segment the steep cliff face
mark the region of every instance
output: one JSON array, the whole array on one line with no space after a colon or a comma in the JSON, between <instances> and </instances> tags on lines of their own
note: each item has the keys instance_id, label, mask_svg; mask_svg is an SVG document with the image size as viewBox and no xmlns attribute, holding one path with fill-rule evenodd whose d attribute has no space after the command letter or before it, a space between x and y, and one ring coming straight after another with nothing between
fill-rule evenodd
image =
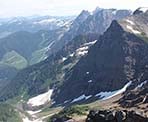
<instances>
[{"instance_id":1,"label":"steep cliff face","mask_svg":"<svg viewBox=\"0 0 148 122\"><path fill-rule=\"evenodd\" d=\"M91 47L87 55L81 59L73 69L71 74L64 83L64 85L60 87L58 91L56 91L56 95L54 97L55 101L59 103L66 101L73 102L76 98L77 101L86 100L87 96L94 98L97 93L104 92L114 91L119 89L123 87L127 82L132 80L134 85L134 80L138 80L141 82L147 79L148 50L147 35L147 26L146 26L148 22L147 18L146 13L141 13L143 14L134 15L124 20L118 22L114 20L111 25L105 33L100 37L95 45ZM133 19L133 23L131 20L128 19Z\"/></svg>"}]
</instances>

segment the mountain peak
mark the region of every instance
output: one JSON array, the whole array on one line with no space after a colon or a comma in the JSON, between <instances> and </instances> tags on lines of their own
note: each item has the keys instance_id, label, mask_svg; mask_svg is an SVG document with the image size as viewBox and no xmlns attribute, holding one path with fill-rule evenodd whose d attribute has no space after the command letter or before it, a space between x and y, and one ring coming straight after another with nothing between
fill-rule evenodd
<instances>
[{"instance_id":1,"label":"mountain peak","mask_svg":"<svg viewBox=\"0 0 148 122\"><path fill-rule=\"evenodd\" d=\"M83 19L85 20L90 14L89 11L85 10L83 10L76 19L76 20L80 20L79 21Z\"/></svg>"},{"instance_id":2,"label":"mountain peak","mask_svg":"<svg viewBox=\"0 0 148 122\"><path fill-rule=\"evenodd\" d=\"M85 20L86 20L89 15L90 15L89 11L85 10L83 10L75 20L74 23L79 23L80 24Z\"/></svg>"},{"instance_id":3,"label":"mountain peak","mask_svg":"<svg viewBox=\"0 0 148 122\"><path fill-rule=\"evenodd\" d=\"M85 10L81 10L83 11L79 14L82 15L86 15L90 14L89 11Z\"/></svg>"},{"instance_id":4,"label":"mountain peak","mask_svg":"<svg viewBox=\"0 0 148 122\"><path fill-rule=\"evenodd\" d=\"M99 11L103 10L103 9L99 7L95 7L97 8L92 12L94 14L98 12Z\"/></svg>"},{"instance_id":5,"label":"mountain peak","mask_svg":"<svg viewBox=\"0 0 148 122\"><path fill-rule=\"evenodd\" d=\"M139 7L139 8L135 10L133 14L136 15L137 14L146 13L148 11L148 7Z\"/></svg>"},{"instance_id":6,"label":"mountain peak","mask_svg":"<svg viewBox=\"0 0 148 122\"><path fill-rule=\"evenodd\" d=\"M121 25L119 24L117 20L113 20L110 26L110 28L109 26L107 33L108 31L115 32L118 30L118 32L121 31L123 31L123 29Z\"/></svg>"}]
</instances>

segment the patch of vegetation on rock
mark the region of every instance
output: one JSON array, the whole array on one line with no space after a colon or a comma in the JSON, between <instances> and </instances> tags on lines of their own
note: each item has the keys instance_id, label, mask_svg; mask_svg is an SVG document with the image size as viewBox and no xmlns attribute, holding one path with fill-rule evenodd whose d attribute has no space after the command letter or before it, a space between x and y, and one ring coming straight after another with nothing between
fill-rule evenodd
<instances>
[{"instance_id":1,"label":"patch of vegetation on rock","mask_svg":"<svg viewBox=\"0 0 148 122\"><path fill-rule=\"evenodd\" d=\"M60 112L57 114L56 114L49 118L48 122L54 122L55 119L62 120L68 119L67 120L71 118L75 115L80 115L78 116L85 115L86 115L88 110L89 110L89 107L88 106L84 106L74 105L76 106L72 106L64 109Z\"/></svg>"}]
</instances>

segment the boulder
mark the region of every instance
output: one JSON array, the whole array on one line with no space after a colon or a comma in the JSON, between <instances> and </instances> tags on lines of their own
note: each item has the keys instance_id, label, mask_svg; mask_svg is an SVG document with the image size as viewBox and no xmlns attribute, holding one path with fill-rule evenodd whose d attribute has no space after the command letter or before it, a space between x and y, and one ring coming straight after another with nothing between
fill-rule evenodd
<instances>
[{"instance_id":1,"label":"boulder","mask_svg":"<svg viewBox=\"0 0 148 122\"><path fill-rule=\"evenodd\" d=\"M140 115L135 113L134 111L120 110L105 110L101 111L103 110L99 111L101 110L95 111L91 110L88 115L86 121L87 122L148 122L148 118L146 118Z\"/></svg>"}]
</instances>

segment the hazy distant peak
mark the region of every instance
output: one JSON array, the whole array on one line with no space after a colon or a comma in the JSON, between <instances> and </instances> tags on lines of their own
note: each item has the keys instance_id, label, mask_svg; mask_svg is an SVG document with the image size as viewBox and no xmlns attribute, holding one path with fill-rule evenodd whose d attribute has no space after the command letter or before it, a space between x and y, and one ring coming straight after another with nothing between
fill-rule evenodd
<instances>
[{"instance_id":1,"label":"hazy distant peak","mask_svg":"<svg viewBox=\"0 0 148 122\"><path fill-rule=\"evenodd\" d=\"M82 15L89 15L90 14L88 10L81 10L83 11L79 14Z\"/></svg>"},{"instance_id":2,"label":"hazy distant peak","mask_svg":"<svg viewBox=\"0 0 148 122\"><path fill-rule=\"evenodd\" d=\"M97 8L93 11L94 14L97 13L97 12L102 10L103 9L99 7L95 7Z\"/></svg>"}]
</instances>

